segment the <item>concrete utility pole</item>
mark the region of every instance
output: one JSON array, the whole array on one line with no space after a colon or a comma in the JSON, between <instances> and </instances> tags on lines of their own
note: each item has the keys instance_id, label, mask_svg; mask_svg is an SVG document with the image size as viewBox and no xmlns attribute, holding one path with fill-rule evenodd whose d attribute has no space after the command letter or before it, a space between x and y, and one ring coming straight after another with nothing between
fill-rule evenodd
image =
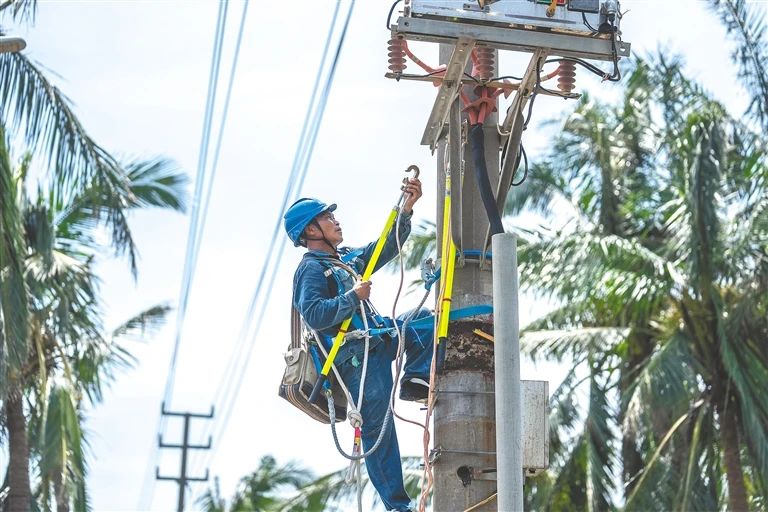
<instances>
[{"instance_id":1,"label":"concrete utility pole","mask_svg":"<svg viewBox=\"0 0 768 512\"><path fill-rule=\"evenodd\" d=\"M447 341L445 362L437 377L437 400L434 413L434 481L433 510L438 511L463 511L491 497L497 490L494 392L493 345L471 332L478 328L492 334L491 319L477 319L452 323ZM461 186L462 208L460 217L454 216L454 233L461 232L461 247L457 241L457 250L483 250L488 221L473 174L471 157L467 149L463 185L460 178L457 146L448 150L444 139L438 146L438 212L437 219L441 219L445 177L445 150L454 155L451 163L452 177L452 202L458 208L456 191ZM467 261L459 255L454 277L452 308L492 303L493 283L490 262ZM498 183L500 137L497 131L498 117L495 113L488 116L484 127L485 155L492 188ZM456 138L462 119L457 101L450 114L449 129ZM454 46L440 44L440 63L448 63ZM496 501L492 498L489 502L472 511L497 511Z\"/></svg>"},{"instance_id":2,"label":"concrete utility pole","mask_svg":"<svg viewBox=\"0 0 768 512\"><path fill-rule=\"evenodd\" d=\"M208 419L213 418L214 411L212 407L210 414L197 414L187 412L183 413L166 411L163 403L161 413L164 416L178 416L184 418L183 436L183 440L182 444L168 444L163 442L162 435L158 436L159 448L178 448L182 450L180 476L174 477L161 476L159 472L159 467L156 468L156 480L174 481L178 483L179 489L177 507L177 512L183 512L185 507L185 495L187 483L195 481L207 481L209 478L209 473L207 468L204 478L187 477L187 454L189 449L202 449L206 450L211 448L211 440L210 436L207 445L189 445L189 426L191 418L204 418Z\"/></svg>"}]
</instances>

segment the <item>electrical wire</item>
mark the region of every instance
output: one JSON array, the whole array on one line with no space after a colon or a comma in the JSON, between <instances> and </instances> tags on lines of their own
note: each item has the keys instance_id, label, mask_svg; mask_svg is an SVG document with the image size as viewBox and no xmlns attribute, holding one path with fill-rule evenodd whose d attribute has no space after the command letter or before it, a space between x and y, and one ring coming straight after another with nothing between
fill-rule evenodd
<instances>
[{"instance_id":1,"label":"electrical wire","mask_svg":"<svg viewBox=\"0 0 768 512\"><path fill-rule=\"evenodd\" d=\"M309 142L305 139L301 150L297 150L298 159L294 161L299 177L297 182L293 180L289 181L289 185L294 184L294 197L298 195L303 185L316 141L325 108L333 82L355 3L353 0L350 4L332 63L320 96L320 101L313 113L310 105L305 123L309 120ZM222 400L223 418L214 437L220 439L226 430L238 396L240 387L249 361L252 354L256 339L268 305L266 300L262 301L261 308L256 321L252 323L256 302L262 291L263 279L257 287L252 300L253 307L246 318L243 332L251 334L242 338L241 351L245 354L236 361L241 364L238 370L223 377L235 385L228 386L230 396ZM277 254L278 258L267 285L265 296L271 295L280 262L279 256L284 250L287 238L283 237ZM209 463L213 461L221 443L215 443L207 459ZM315 86L315 90L320 85L323 67L322 62ZM283 208L278 217L275 230L279 233ZM271 255L277 236L274 236L269 251ZM265 266L262 270L262 275L266 275L266 270L269 262L265 260ZM329 31L329 46L333 31ZM332 30L335 26L335 20L332 25ZM232 373L236 374L233 380Z\"/></svg>"},{"instance_id":2,"label":"electrical wire","mask_svg":"<svg viewBox=\"0 0 768 512\"><path fill-rule=\"evenodd\" d=\"M538 90L534 90L534 91L529 100L528 110L523 126L523 130L527 129L527 127L532 117L532 111L535 100L538 94Z\"/></svg>"},{"instance_id":3,"label":"electrical wire","mask_svg":"<svg viewBox=\"0 0 768 512\"><path fill-rule=\"evenodd\" d=\"M586 13L582 12L582 15L583 23L586 27L592 31L593 35L599 33L599 31L592 26L591 25L588 21L586 17Z\"/></svg>"},{"instance_id":4,"label":"electrical wire","mask_svg":"<svg viewBox=\"0 0 768 512\"><path fill-rule=\"evenodd\" d=\"M401 0L395 0L390 9L387 18L386 22L386 26L387 30L391 30L391 18L397 5L397 4L401 2Z\"/></svg>"},{"instance_id":5,"label":"electrical wire","mask_svg":"<svg viewBox=\"0 0 768 512\"><path fill-rule=\"evenodd\" d=\"M281 231L281 216L292 199L298 195L304 180L301 174L302 168L306 169L303 163L307 160L307 153L311 154L307 140L312 138L310 134L315 133L318 126L318 106L316 102L325 69L325 65L337 24L341 2L337 2L334 11L309 102L288 180L265 260L234 348L212 402L224 405L218 409L228 411L235 380L227 377L243 371L238 371L238 365L241 365L253 324L253 319L264 288L264 282L268 273L272 276L266 288L271 291L277 268L271 269L275 247ZM205 436L213 436L213 431L218 425L214 421L206 431ZM283 253L286 241L283 237L276 256ZM213 460L211 456L206 458ZM199 462L205 462L202 458Z\"/></svg>"},{"instance_id":6,"label":"electrical wire","mask_svg":"<svg viewBox=\"0 0 768 512\"><path fill-rule=\"evenodd\" d=\"M489 81L497 81L507 79L522 81L523 79L524 78L510 75L506 75L504 76L500 76L491 78Z\"/></svg>"},{"instance_id":7,"label":"electrical wire","mask_svg":"<svg viewBox=\"0 0 768 512\"><path fill-rule=\"evenodd\" d=\"M172 395L180 343L180 334L183 323L199 247L197 238L200 215L199 207L205 180L205 166L210 139L212 118L219 76L219 72L228 5L226 0L219 4L210 71L199 157L185 259L176 325L176 333L163 396L163 402L168 404ZM148 509L151 505L156 480L152 468L160 451L154 437L138 503L138 509ZM165 415L159 414L156 432L163 432L165 424ZM202 210L207 215L207 207Z\"/></svg>"},{"instance_id":8,"label":"electrical wire","mask_svg":"<svg viewBox=\"0 0 768 512\"><path fill-rule=\"evenodd\" d=\"M522 143L520 145L520 149L524 162L524 173L522 178L518 182L514 182L514 175L511 182L512 187L516 186L520 186L526 179L528 175L529 169L529 164L527 155L524 147Z\"/></svg>"}]
</instances>

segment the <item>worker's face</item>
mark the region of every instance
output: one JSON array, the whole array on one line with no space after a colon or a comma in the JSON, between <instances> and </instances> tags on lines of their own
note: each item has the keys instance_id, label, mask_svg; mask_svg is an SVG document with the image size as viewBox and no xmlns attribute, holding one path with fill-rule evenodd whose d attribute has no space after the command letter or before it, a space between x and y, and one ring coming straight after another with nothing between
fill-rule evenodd
<instances>
[{"instance_id":1,"label":"worker's face","mask_svg":"<svg viewBox=\"0 0 768 512\"><path fill-rule=\"evenodd\" d=\"M318 235L324 237L332 244L336 247L343 241L342 230L339 223L336 219L332 212L324 212L316 217L317 225L314 225L315 229L319 227L321 231Z\"/></svg>"}]
</instances>

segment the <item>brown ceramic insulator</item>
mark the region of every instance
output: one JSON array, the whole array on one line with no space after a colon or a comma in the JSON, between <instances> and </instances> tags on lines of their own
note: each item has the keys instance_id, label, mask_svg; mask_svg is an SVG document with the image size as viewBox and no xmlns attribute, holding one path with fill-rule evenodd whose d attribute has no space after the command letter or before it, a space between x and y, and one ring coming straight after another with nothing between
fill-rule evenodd
<instances>
[{"instance_id":1,"label":"brown ceramic insulator","mask_svg":"<svg viewBox=\"0 0 768 512\"><path fill-rule=\"evenodd\" d=\"M405 48L405 40L396 38L388 41L388 62L389 64L388 69L393 73L401 73L406 69Z\"/></svg>"},{"instance_id":2,"label":"brown ceramic insulator","mask_svg":"<svg viewBox=\"0 0 768 512\"><path fill-rule=\"evenodd\" d=\"M570 93L575 87L576 66L573 62L565 61L561 61L558 70L558 89L566 93Z\"/></svg>"},{"instance_id":3,"label":"brown ceramic insulator","mask_svg":"<svg viewBox=\"0 0 768 512\"><path fill-rule=\"evenodd\" d=\"M494 51L492 48L484 47L477 47L475 50L476 61L474 66L473 75L480 80L488 80L493 76L495 68L495 60Z\"/></svg>"}]
</instances>

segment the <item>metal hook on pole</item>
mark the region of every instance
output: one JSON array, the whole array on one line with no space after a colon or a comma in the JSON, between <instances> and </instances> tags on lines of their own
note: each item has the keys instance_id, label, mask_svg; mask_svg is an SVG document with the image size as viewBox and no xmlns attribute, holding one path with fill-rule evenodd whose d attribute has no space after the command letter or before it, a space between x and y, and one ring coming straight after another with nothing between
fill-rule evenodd
<instances>
[{"instance_id":1,"label":"metal hook on pole","mask_svg":"<svg viewBox=\"0 0 768 512\"><path fill-rule=\"evenodd\" d=\"M402 181L401 191L402 191L401 195L397 202L396 207L399 209L406 196L408 194L405 189L409 182L409 178L405 177ZM416 179L420 176L420 171L418 165L412 164L404 171L407 173L413 173L412 178Z\"/></svg>"}]
</instances>

